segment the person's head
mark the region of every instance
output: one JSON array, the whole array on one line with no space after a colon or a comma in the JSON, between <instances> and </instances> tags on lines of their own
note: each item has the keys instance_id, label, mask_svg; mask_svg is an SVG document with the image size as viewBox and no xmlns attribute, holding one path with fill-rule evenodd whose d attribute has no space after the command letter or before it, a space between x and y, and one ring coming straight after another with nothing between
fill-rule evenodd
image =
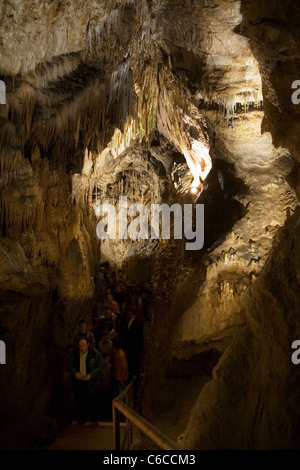
<instances>
[{"instance_id":1,"label":"person's head","mask_svg":"<svg viewBox=\"0 0 300 470\"><path fill-rule=\"evenodd\" d=\"M111 309L109 305L105 305L107 306L104 306L103 310L103 314L106 319L110 319L112 317L112 313Z\"/></svg>"},{"instance_id":2,"label":"person's head","mask_svg":"<svg viewBox=\"0 0 300 470\"><path fill-rule=\"evenodd\" d=\"M111 332L113 328L113 322L110 320L106 320L104 324L105 330L108 330L106 331Z\"/></svg>"},{"instance_id":3,"label":"person's head","mask_svg":"<svg viewBox=\"0 0 300 470\"><path fill-rule=\"evenodd\" d=\"M128 308L131 313L136 314L137 314L137 305L134 301L133 303L130 303L129 308Z\"/></svg>"},{"instance_id":4,"label":"person's head","mask_svg":"<svg viewBox=\"0 0 300 470\"><path fill-rule=\"evenodd\" d=\"M118 281L115 291L117 292L121 292L123 291L125 286L123 282L122 281Z\"/></svg>"},{"instance_id":5,"label":"person's head","mask_svg":"<svg viewBox=\"0 0 300 470\"><path fill-rule=\"evenodd\" d=\"M78 342L78 346L80 351L80 353L84 354L85 353L88 351L88 343L86 339L85 338L81 338Z\"/></svg>"},{"instance_id":6,"label":"person's head","mask_svg":"<svg viewBox=\"0 0 300 470\"><path fill-rule=\"evenodd\" d=\"M116 327L118 327L120 329L124 326L126 322L125 318L123 318L119 316L118 315L115 319L115 323Z\"/></svg>"},{"instance_id":7,"label":"person's head","mask_svg":"<svg viewBox=\"0 0 300 470\"><path fill-rule=\"evenodd\" d=\"M101 315L97 313L96 312L93 316L93 324L96 325L101 321Z\"/></svg>"},{"instance_id":8,"label":"person's head","mask_svg":"<svg viewBox=\"0 0 300 470\"><path fill-rule=\"evenodd\" d=\"M81 320L79 323L79 330L81 334L85 334L87 331L87 324L85 320Z\"/></svg>"},{"instance_id":9,"label":"person's head","mask_svg":"<svg viewBox=\"0 0 300 470\"><path fill-rule=\"evenodd\" d=\"M106 329L102 331L101 334L101 341L105 343L108 342L109 338L109 331Z\"/></svg>"},{"instance_id":10,"label":"person's head","mask_svg":"<svg viewBox=\"0 0 300 470\"><path fill-rule=\"evenodd\" d=\"M106 354L102 354L104 355L102 356L104 361L106 365L110 363L111 361L110 355L108 353L104 353Z\"/></svg>"},{"instance_id":11,"label":"person's head","mask_svg":"<svg viewBox=\"0 0 300 470\"><path fill-rule=\"evenodd\" d=\"M137 311L136 307L133 307L129 309L129 312L130 318L136 318L137 312Z\"/></svg>"}]
</instances>

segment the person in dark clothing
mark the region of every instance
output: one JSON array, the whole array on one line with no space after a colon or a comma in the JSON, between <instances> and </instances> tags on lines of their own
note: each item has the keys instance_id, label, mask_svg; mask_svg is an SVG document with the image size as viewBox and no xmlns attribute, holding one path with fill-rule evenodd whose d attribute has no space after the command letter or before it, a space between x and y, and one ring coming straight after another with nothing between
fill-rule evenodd
<instances>
[{"instance_id":1,"label":"person in dark clothing","mask_svg":"<svg viewBox=\"0 0 300 470\"><path fill-rule=\"evenodd\" d=\"M101 333L101 338L98 344L98 349L100 352L103 358L108 354L110 357L112 363L113 361L113 346L112 342L109 338L110 331L106 329L103 329Z\"/></svg>"},{"instance_id":2,"label":"person in dark clothing","mask_svg":"<svg viewBox=\"0 0 300 470\"><path fill-rule=\"evenodd\" d=\"M67 360L67 371L72 375L72 383L74 396L78 406L79 421L82 425L86 422L89 414L93 423L97 423L98 415L98 408L100 391L101 377L101 373L105 366L103 359L99 351L89 345L86 338L81 338L78 342L78 347L75 348L69 356Z\"/></svg>"},{"instance_id":3,"label":"person in dark clothing","mask_svg":"<svg viewBox=\"0 0 300 470\"><path fill-rule=\"evenodd\" d=\"M80 320L79 325L79 331L74 337L74 346L75 348L78 344L79 339L84 338L86 339L91 346L95 347L96 345L94 334L90 331L88 330L86 321L84 320Z\"/></svg>"},{"instance_id":4,"label":"person in dark clothing","mask_svg":"<svg viewBox=\"0 0 300 470\"><path fill-rule=\"evenodd\" d=\"M92 320L93 322L93 326L91 330L94 336L96 345L96 349L101 338L101 334L104 328L105 318L105 316L103 315L95 315Z\"/></svg>"},{"instance_id":5,"label":"person in dark clothing","mask_svg":"<svg viewBox=\"0 0 300 470\"><path fill-rule=\"evenodd\" d=\"M138 323L135 309L130 309L130 318L127 326L126 343L128 363L129 373L129 380L134 376L138 377L139 373L139 368L140 352L142 344L142 329L140 324Z\"/></svg>"},{"instance_id":6,"label":"person in dark clothing","mask_svg":"<svg viewBox=\"0 0 300 470\"><path fill-rule=\"evenodd\" d=\"M114 295L117 303L119 304L120 308L120 312L123 316L124 315L126 311L126 307L129 299L129 295L125 283L119 282L118 283L114 292Z\"/></svg>"},{"instance_id":7,"label":"person in dark clothing","mask_svg":"<svg viewBox=\"0 0 300 470\"><path fill-rule=\"evenodd\" d=\"M105 419L111 420L112 416L112 391L113 393L112 387L113 383L112 382L112 362L111 357L109 353L103 353L103 357L105 364L105 368L102 372L101 384L100 401L100 412L101 420L107 420Z\"/></svg>"}]
</instances>

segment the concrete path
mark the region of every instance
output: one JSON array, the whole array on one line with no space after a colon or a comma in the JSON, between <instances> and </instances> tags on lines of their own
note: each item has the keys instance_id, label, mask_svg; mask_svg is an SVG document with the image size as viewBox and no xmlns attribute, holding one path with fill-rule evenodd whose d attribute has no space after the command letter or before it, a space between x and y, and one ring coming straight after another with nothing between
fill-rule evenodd
<instances>
[{"instance_id":1,"label":"concrete path","mask_svg":"<svg viewBox=\"0 0 300 470\"><path fill-rule=\"evenodd\" d=\"M54 442L50 446L50 450L114 450L113 437L113 426L111 422L102 422L97 425L87 424L83 426L78 424L72 424L68 425ZM124 433L124 425L121 425L122 436Z\"/></svg>"},{"instance_id":2,"label":"concrete path","mask_svg":"<svg viewBox=\"0 0 300 470\"><path fill-rule=\"evenodd\" d=\"M113 422L99 422L98 425L88 424L83 426L78 424L71 424L67 426L59 436L49 447L50 450L114 450L113 433ZM121 423L121 443L125 433L126 427L126 423ZM138 437L138 431L134 430L134 437Z\"/></svg>"}]
</instances>

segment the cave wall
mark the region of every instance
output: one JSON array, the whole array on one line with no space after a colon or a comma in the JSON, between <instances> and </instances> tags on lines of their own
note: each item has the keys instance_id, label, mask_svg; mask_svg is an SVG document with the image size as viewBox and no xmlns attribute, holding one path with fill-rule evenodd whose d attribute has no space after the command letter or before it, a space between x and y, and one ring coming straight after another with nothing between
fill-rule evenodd
<instances>
[{"instance_id":1,"label":"cave wall","mask_svg":"<svg viewBox=\"0 0 300 470\"><path fill-rule=\"evenodd\" d=\"M1 183L1 282L0 290L1 306L1 338L6 344L6 365L1 368L1 422L4 427L1 432L1 446L10 441L12 434L14 442L19 434L19 446L26 446L31 437L28 427L35 425L47 414L58 416L61 404L51 403L53 394L63 385L56 380L61 376L68 344L81 316L89 318L92 310L100 256L99 241L96 236L93 224L85 206L74 202L70 188L70 175L49 168L49 159L35 156L34 162L29 162L19 150L2 150L1 159L2 166ZM26 427L29 434L24 439L24 431Z\"/></svg>"},{"instance_id":2,"label":"cave wall","mask_svg":"<svg viewBox=\"0 0 300 470\"><path fill-rule=\"evenodd\" d=\"M297 240L299 213L298 206L294 212L287 211L287 220L282 219L281 226L273 240L271 249L260 275L247 291L244 301L245 323L244 331L238 333L213 372L213 380L205 386L196 404L182 444L191 448L252 449L297 449L299 445L299 412L297 403L299 391L298 369L291 361L291 344L299 335L298 308L299 295L297 259L298 255ZM299 110L291 101L291 85L298 75L297 58L299 43L296 31L299 15L298 5L293 2L276 2L276 6L268 2L244 1L242 5L243 20L239 32L250 38L252 51L259 62L263 85L265 114L262 129L265 133L270 130L274 146L288 149L293 163L285 176L298 200L297 183L298 140L297 126ZM286 167L283 157L281 171ZM276 196L276 202L281 198Z\"/></svg>"}]
</instances>

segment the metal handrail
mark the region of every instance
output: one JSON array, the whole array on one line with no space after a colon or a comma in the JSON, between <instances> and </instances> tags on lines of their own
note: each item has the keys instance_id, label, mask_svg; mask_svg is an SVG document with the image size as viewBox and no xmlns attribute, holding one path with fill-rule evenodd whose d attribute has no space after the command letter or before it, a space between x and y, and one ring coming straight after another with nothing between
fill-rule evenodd
<instances>
[{"instance_id":1,"label":"metal handrail","mask_svg":"<svg viewBox=\"0 0 300 470\"><path fill-rule=\"evenodd\" d=\"M112 402L113 412L114 447L116 451L121 449L120 432L120 413L122 413L126 418L127 427L129 431L128 436L129 440L128 449L132 443L132 425L136 426L141 431L163 450L183 450L177 443L160 431L148 421L136 412L133 409L133 389L134 381L132 381L127 387L118 397L114 398ZM127 404L122 401L126 398Z\"/></svg>"}]
</instances>

